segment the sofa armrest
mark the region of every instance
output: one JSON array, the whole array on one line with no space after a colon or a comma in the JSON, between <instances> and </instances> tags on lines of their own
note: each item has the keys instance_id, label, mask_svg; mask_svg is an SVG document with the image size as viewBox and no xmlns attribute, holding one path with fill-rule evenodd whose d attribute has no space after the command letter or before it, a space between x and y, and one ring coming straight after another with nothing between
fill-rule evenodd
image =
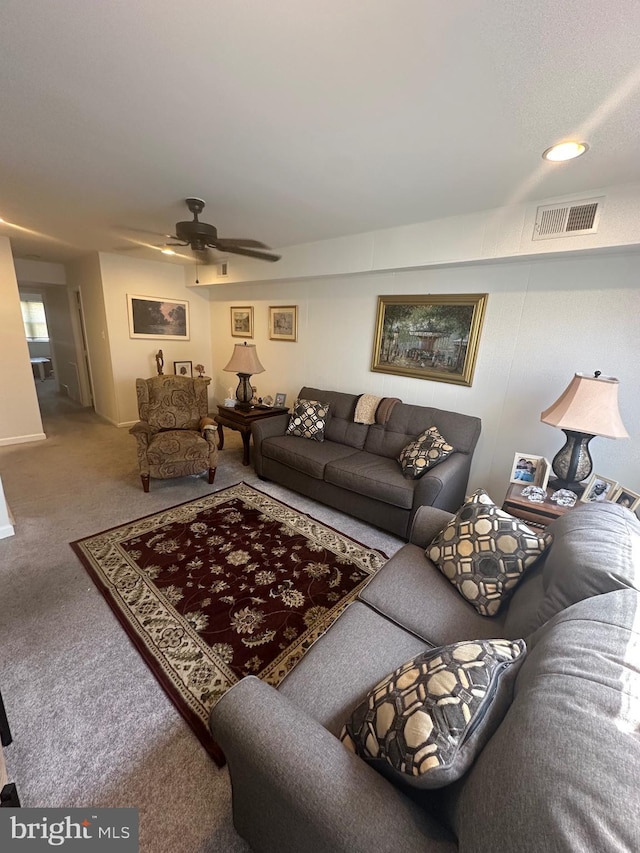
<instances>
[{"instance_id":1,"label":"sofa armrest","mask_svg":"<svg viewBox=\"0 0 640 853\"><path fill-rule=\"evenodd\" d=\"M409 536L409 542L423 549L427 547L441 530L446 526L453 516L450 512L430 506L423 505L418 508L414 516Z\"/></svg>"},{"instance_id":2,"label":"sofa armrest","mask_svg":"<svg viewBox=\"0 0 640 853\"><path fill-rule=\"evenodd\" d=\"M243 679L224 695L211 712L210 730L226 756L232 781L234 825L255 851L290 853L309 850L319 853L365 853L398 850L410 853L453 853L457 849L449 832L362 760L351 753L330 733L275 689L253 676Z\"/></svg>"},{"instance_id":3,"label":"sofa armrest","mask_svg":"<svg viewBox=\"0 0 640 853\"><path fill-rule=\"evenodd\" d=\"M471 456L467 454L456 452L422 476L417 482L413 501L414 510L421 505L429 505L455 513L464 502L468 481L471 462Z\"/></svg>"},{"instance_id":4,"label":"sofa armrest","mask_svg":"<svg viewBox=\"0 0 640 853\"><path fill-rule=\"evenodd\" d=\"M284 435L288 426L290 417L288 413L283 414L270 417L255 421L251 425L251 429L253 441L253 462L255 471L258 476L262 476L263 471L262 462L262 453L261 449L262 441L267 438Z\"/></svg>"}]
</instances>

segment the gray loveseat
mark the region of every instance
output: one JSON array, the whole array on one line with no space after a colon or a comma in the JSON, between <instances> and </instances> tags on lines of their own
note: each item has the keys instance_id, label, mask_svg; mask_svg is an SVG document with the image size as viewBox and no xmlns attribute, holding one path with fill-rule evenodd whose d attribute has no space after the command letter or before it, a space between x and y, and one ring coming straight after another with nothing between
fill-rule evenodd
<instances>
[{"instance_id":1,"label":"gray loveseat","mask_svg":"<svg viewBox=\"0 0 640 853\"><path fill-rule=\"evenodd\" d=\"M481 617L425 556L424 548L450 515L427 507L417 513L410 541L386 564L276 690L254 677L244 678L225 695L211 712L211 730L227 757L232 782L234 825L255 851L267 853L387 853L454 853L458 850L476 853L636 853L640 848L640 608L640 524L629 510L607 503L581 505L552 524L553 546L524 576L503 612L492 618ZM427 648L461 640L492 637L525 638L528 650L515 681L512 701L497 729L461 780L439 790L417 790L393 783L345 748L337 737L353 709L382 677Z\"/></svg>"},{"instance_id":2,"label":"gray loveseat","mask_svg":"<svg viewBox=\"0 0 640 853\"><path fill-rule=\"evenodd\" d=\"M473 453L480 434L481 423L479 418L433 408L399 403L392 408L386 423L363 424L353 422L359 395L303 387L298 396L303 399L314 400L330 404L324 442L285 434L289 420L288 414L259 421L252 425L254 467L259 477L273 481L401 537L407 539L414 514L420 505L429 505L454 512L463 502ZM398 460L401 450L421 433L434 425L456 451L416 481L403 476Z\"/></svg>"}]
</instances>

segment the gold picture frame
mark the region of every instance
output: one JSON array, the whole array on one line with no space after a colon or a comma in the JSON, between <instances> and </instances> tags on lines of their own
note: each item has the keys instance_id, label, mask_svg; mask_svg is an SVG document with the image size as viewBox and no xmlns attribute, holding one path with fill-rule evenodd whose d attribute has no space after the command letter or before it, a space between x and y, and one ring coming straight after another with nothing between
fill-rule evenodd
<instances>
[{"instance_id":1,"label":"gold picture frame","mask_svg":"<svg viewBox=\"0 0 640 853\"><path fill-rule=\"evenodd\" d=\"M420 296L379 296L371 371L471 386L477 357L488 294L453 294Z\"/></svg>"},{"instance_id":2,"label":"gold picture frame","mask_svg":"<svg viewBox=\"0 0 640 853\"><path fill-rule=\"evenodd\" d=\"M230 307L231 337L250 338L254 338L254 311L253 306L235 306Z\"/></svg>"},{"instance_id":3,"label":"gold picture frame","mask_svg":"<svg viewBox=\"0 0 640 853\"><path fill-rule=\"evenodd\" d=\"M290 341L295 342L297 339L297 306L269 306L269 339L273 340Z\"/></svg>"}]
</instances>

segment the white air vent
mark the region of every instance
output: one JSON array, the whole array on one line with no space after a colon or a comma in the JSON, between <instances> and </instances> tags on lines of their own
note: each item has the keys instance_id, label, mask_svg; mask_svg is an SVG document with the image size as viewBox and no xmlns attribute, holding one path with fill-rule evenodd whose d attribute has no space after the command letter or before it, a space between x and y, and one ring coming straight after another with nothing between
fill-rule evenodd
<instances>
[{"instance_id":1,"label":"white air vent","mask_svg":"<svg viewBox=\"0 0 640 853\"><path fill-rule=\"evenodd\" d=\"M218 277L224 277L228 275L228 261L224 261L218 264Z\"/></svg>"},{"instance_id":2,"label":"white air vent","mask_svg":"<svg viewBox=\"0 0 640 853\"><path fill-rule=\"evenodd\" d=\"M535 240L591 234L597 232L601 211L603 206L604 198L595 198L573 203L563 203L538 207L536 217L532 239Z\"/></svg>"}]
</instances>

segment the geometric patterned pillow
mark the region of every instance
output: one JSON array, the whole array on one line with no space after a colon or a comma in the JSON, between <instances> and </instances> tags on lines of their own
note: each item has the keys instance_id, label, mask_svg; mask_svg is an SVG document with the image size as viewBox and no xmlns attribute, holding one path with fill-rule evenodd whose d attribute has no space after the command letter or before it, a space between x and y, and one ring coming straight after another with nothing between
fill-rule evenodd
<instances>
[{"instance_id":1,"label":"geometric patterned pillow","mask_svg":"<svg viewBox=\"0 0 640 853\"><path fill-rule=\"evenodd\" d=\"M497 507L483 489L478 489L468 499L454 517L426 549L426 554L464 597L481 615L494 616L515 586L521 579L526 569L536 561L551 543L551 534L533 532L527 525Z\"/></svg>"},{"instance_id":2,"label":"geometric patterned pillow","mask_svg":"<svg viewBox=\"0 0 640 853\"><path fill-rule=\"evenodd\" d=\"M403 474L406 478L416 479L422 476L426 471L445 459L454 451L454 447L447 443L435 426L426 430L413 441L404 447L398 459L401 465Z\"/></svg>"},{"instance_id":3,"label":"geometric patterned pillow","mask_svg":"<svg viewBox=\"0 0 640 853\"><path fill-rule=\"evenodd\" d=\"M401 666L375 686L364 701L357 707L342 730L340 738L346 747L385 773L418 788L437 788L450 784L466 772L499 725L510 705L515 677L526 652L524 640L476 640L458 643L424 652Z\"/></svg>"},{"instance_id":4,"label":"geometric patterned pillow","mask_svg":"<svg viewBox=\"0 0 640 853\"><path fill-rule=\"evenodd\" d=\"M287 429L286 434L312 439L320 442L324 441L324 434L329 407L329 403L300 399L296 399Z\"/></svg>"}]
</instances>

